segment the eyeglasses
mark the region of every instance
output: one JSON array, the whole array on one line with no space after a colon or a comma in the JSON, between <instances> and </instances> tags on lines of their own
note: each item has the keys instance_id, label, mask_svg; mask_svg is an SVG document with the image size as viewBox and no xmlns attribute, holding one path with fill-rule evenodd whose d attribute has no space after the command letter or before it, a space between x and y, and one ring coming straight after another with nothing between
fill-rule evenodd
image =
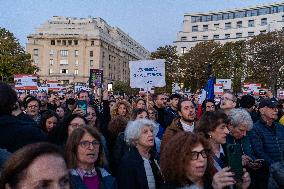
<instances>
[{"instance_id":1,"label":"eyeglasses","mask_svg":"<svg viewBox=\"0 0 284 189\"><path fill-rule=\"evenodd\" d=\"M96 147L100 145L100 142L99 142L95 140L91 142L89 141L82 141L78 144L82 147L85 148L85 149L90 147L91 144L93 147Z\"/></svg>"},{"instance_id":2,"label":"eyeglasses","mask_svg":"<svg viewBox=\"0 0 284 189\"><path fill-rule=\"evenodd\" d=\"M73 128L74 129L86 126L83 124L70 124L69 126Z\"/></svg>"},{"instance_id":3,"label":"eyeglasses","mask_svg":"<svg viewBox=\"0 0 284 189\"><path fill-rule=\"evenodd\" d=\"M229 101L227 100L234 102L234 100L226 97L221 97L221 100L224 101Z\"/></svg>"},{"instance_id":4,"label":"eyeglasses","mask_svg":"<svg viewBox=\"0 0 284 189\"><path fill-rule=\"evenodd\" d=\"M205 149L199 152L195 151L193 151L191 152L192 158L191 156L191 160L197 160L199 157L199 153L203 158L207 158L209 156L210 152L210 150L209 149Z\"/></svg>"}]
</instances>

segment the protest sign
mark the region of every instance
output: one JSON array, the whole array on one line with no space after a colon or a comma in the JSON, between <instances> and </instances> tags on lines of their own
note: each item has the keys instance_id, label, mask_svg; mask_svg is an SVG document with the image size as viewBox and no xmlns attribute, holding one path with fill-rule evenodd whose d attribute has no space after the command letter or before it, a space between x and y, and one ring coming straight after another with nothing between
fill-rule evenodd
<instances>
[{"instance_id":1,"label":"protest sign","mask_svg":"<svg viewBox=\"0 0 284 189\"><path fill-rule=\"evenodd\" d=\"M98 88L102 88L103 78L103 70L97 69L90 69L89 87L92 88L96 87Z\"/></svg>"},{"instance_id":2,"label":"protest sign","mask_svg":"<svg viewBox=\"0 0 284 189\"><path fill-rule=\"evenodd\" d=\"M133 88L139 88L148 89L154 87L163 87L166 85L165 78L165 60L161 59L156 59L158 60L147 60L131 61L129 62L130 74L130 86Z\"/></svg>"},{"instance_id":3,"label":"protest sign","mask_svg":"<svg viewBox=\"0 0 284 189\"><path fill-rule=\"evenodd\" d=\"M227 89L230 90L231 88L231 83L232 85L231 79L216 79L216 84L223 84L223 89Z\"/></svg>"},{"instance_id":4,"label":"protest sign","mask_svg":"<svg viewBox=\"0 0 284 189\"><path fill-rule=\"evenodd\" d=\"M22 74L18 74L20 75L14 75L15 89L18 90L36 90L38 89L37 84L37 76L33 74L27 74L29 75Z\"/></svg>"},{"instance_id":5,"label":"protest sign","mask_svg":"<svg viewBox=\"0 0 284 189\"><path fill-rule=\"evenodd\" d=\"M223 84L214 84L214 95L223 95L224 91L223 86Z\"/></svg>"}]
</instances>

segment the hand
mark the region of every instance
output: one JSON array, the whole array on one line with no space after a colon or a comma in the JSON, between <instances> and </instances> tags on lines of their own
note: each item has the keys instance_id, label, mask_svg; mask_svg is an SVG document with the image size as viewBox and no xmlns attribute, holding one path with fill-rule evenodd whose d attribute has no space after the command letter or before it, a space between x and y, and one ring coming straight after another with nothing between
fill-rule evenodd
<instances>
[{"instance_id":1,"label":"hand","mask_svg":"<svg viewBox=\"0 0 284 189\"><path fill-rule=\"evenodd\" d=\"M225 187L234 185L236 182L233 177L234 175L234 173L230 171L229 172L230 168L229 167L225 167L227 168L224 168L215 174L213 177L212 185L214 189L223 189Z\"/></svg>"},{"instance_id":2,"label":"hand","mask_svg":"<svg viewBox=\"0 0 284 189\"><path fill-rule=\"evenodd\" d=\"M72 113L73 114L84 116L84 113L81 109L77 107L77 108L74 109Z\"/></svg>"},{"instance_id":3,"label":"hand","mask_svg":"<svg viewBox=\"0 0 284 189\"><path fill-rule=\"evenodd\" d=\"M253 161L250 157L246 155L242 155L242 165L244 166L248 166L250 163L251 162Z\"/></svg>"},{"instance_id":4,"label":"hand","mask_svg":"<svg viewBox=\"0 0 284 189\"><path fill-rule=\"evenodd\" d=\"M242 179L242 186L241 184L242 188L243 189L247 189L250 185L251 183L251 179L249 173L245 170L247 169L243 169L244 173Z\"/></svg>"}]
</instances>

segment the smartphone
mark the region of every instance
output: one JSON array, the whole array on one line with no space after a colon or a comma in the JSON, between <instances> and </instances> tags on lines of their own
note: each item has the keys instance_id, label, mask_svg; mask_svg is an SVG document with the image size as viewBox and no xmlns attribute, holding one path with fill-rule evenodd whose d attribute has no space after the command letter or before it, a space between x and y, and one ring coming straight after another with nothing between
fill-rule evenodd
<instances>
[{"instance_id":1,"label":"smartphone","mask_svg":"<svg viewBox=\"0 0 284 189\"><path fill-rule=\"evenodd\" d=\"M227 151L228 165L231 169L232 173L233 171L235 175L234 178L237 182L240 182L242 179L243 174L242 157L242 150L240 145L238 144L228 144L227 147Z\"/></svg>"},{"instance_id":2,"label":"smartphone","mask_svg":"<svg viewBox=\"0 0 284 189\"><path fill-rule=\"evenodd\" d=\"M77 100L77 107L81 109L83 112L85 117L87 114L87 101L83 100Z\"/></svg>"}]
</instances>

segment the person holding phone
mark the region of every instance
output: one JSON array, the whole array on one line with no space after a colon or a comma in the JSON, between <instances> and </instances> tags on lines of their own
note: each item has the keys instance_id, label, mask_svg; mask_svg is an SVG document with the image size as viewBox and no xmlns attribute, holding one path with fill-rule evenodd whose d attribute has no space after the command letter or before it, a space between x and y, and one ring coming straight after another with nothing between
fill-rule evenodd
<instances>
[{"instance_id":1,"label":"person holding phone","mask_svg":"<svg viewBox=\"0 0 284 189\"><path fill-rule=\"evenodd\" d=\"M205 112L201 117L199 121L198 127L196 127L195 132L197 133L201 133L207 138L209 142L211 147L214 166L215 170L222 173L225 172L229 175L234 176L234 174L232 170L231 171L228 164L227 153L226 140L229 133L229 131L227 127L230 122L230 121L227 115L222 111L218 110L219 111L211 112ZM247 188L250 184L250 177L249 175L245 170L242 178L242 182L237 184L243 185L242 186L242 188ZM218 178L222 180L222 176L217 176ZM232 185L236 184L237 183L235 179L233 180L235 181Z\"/></svg>"}]
</instances>

